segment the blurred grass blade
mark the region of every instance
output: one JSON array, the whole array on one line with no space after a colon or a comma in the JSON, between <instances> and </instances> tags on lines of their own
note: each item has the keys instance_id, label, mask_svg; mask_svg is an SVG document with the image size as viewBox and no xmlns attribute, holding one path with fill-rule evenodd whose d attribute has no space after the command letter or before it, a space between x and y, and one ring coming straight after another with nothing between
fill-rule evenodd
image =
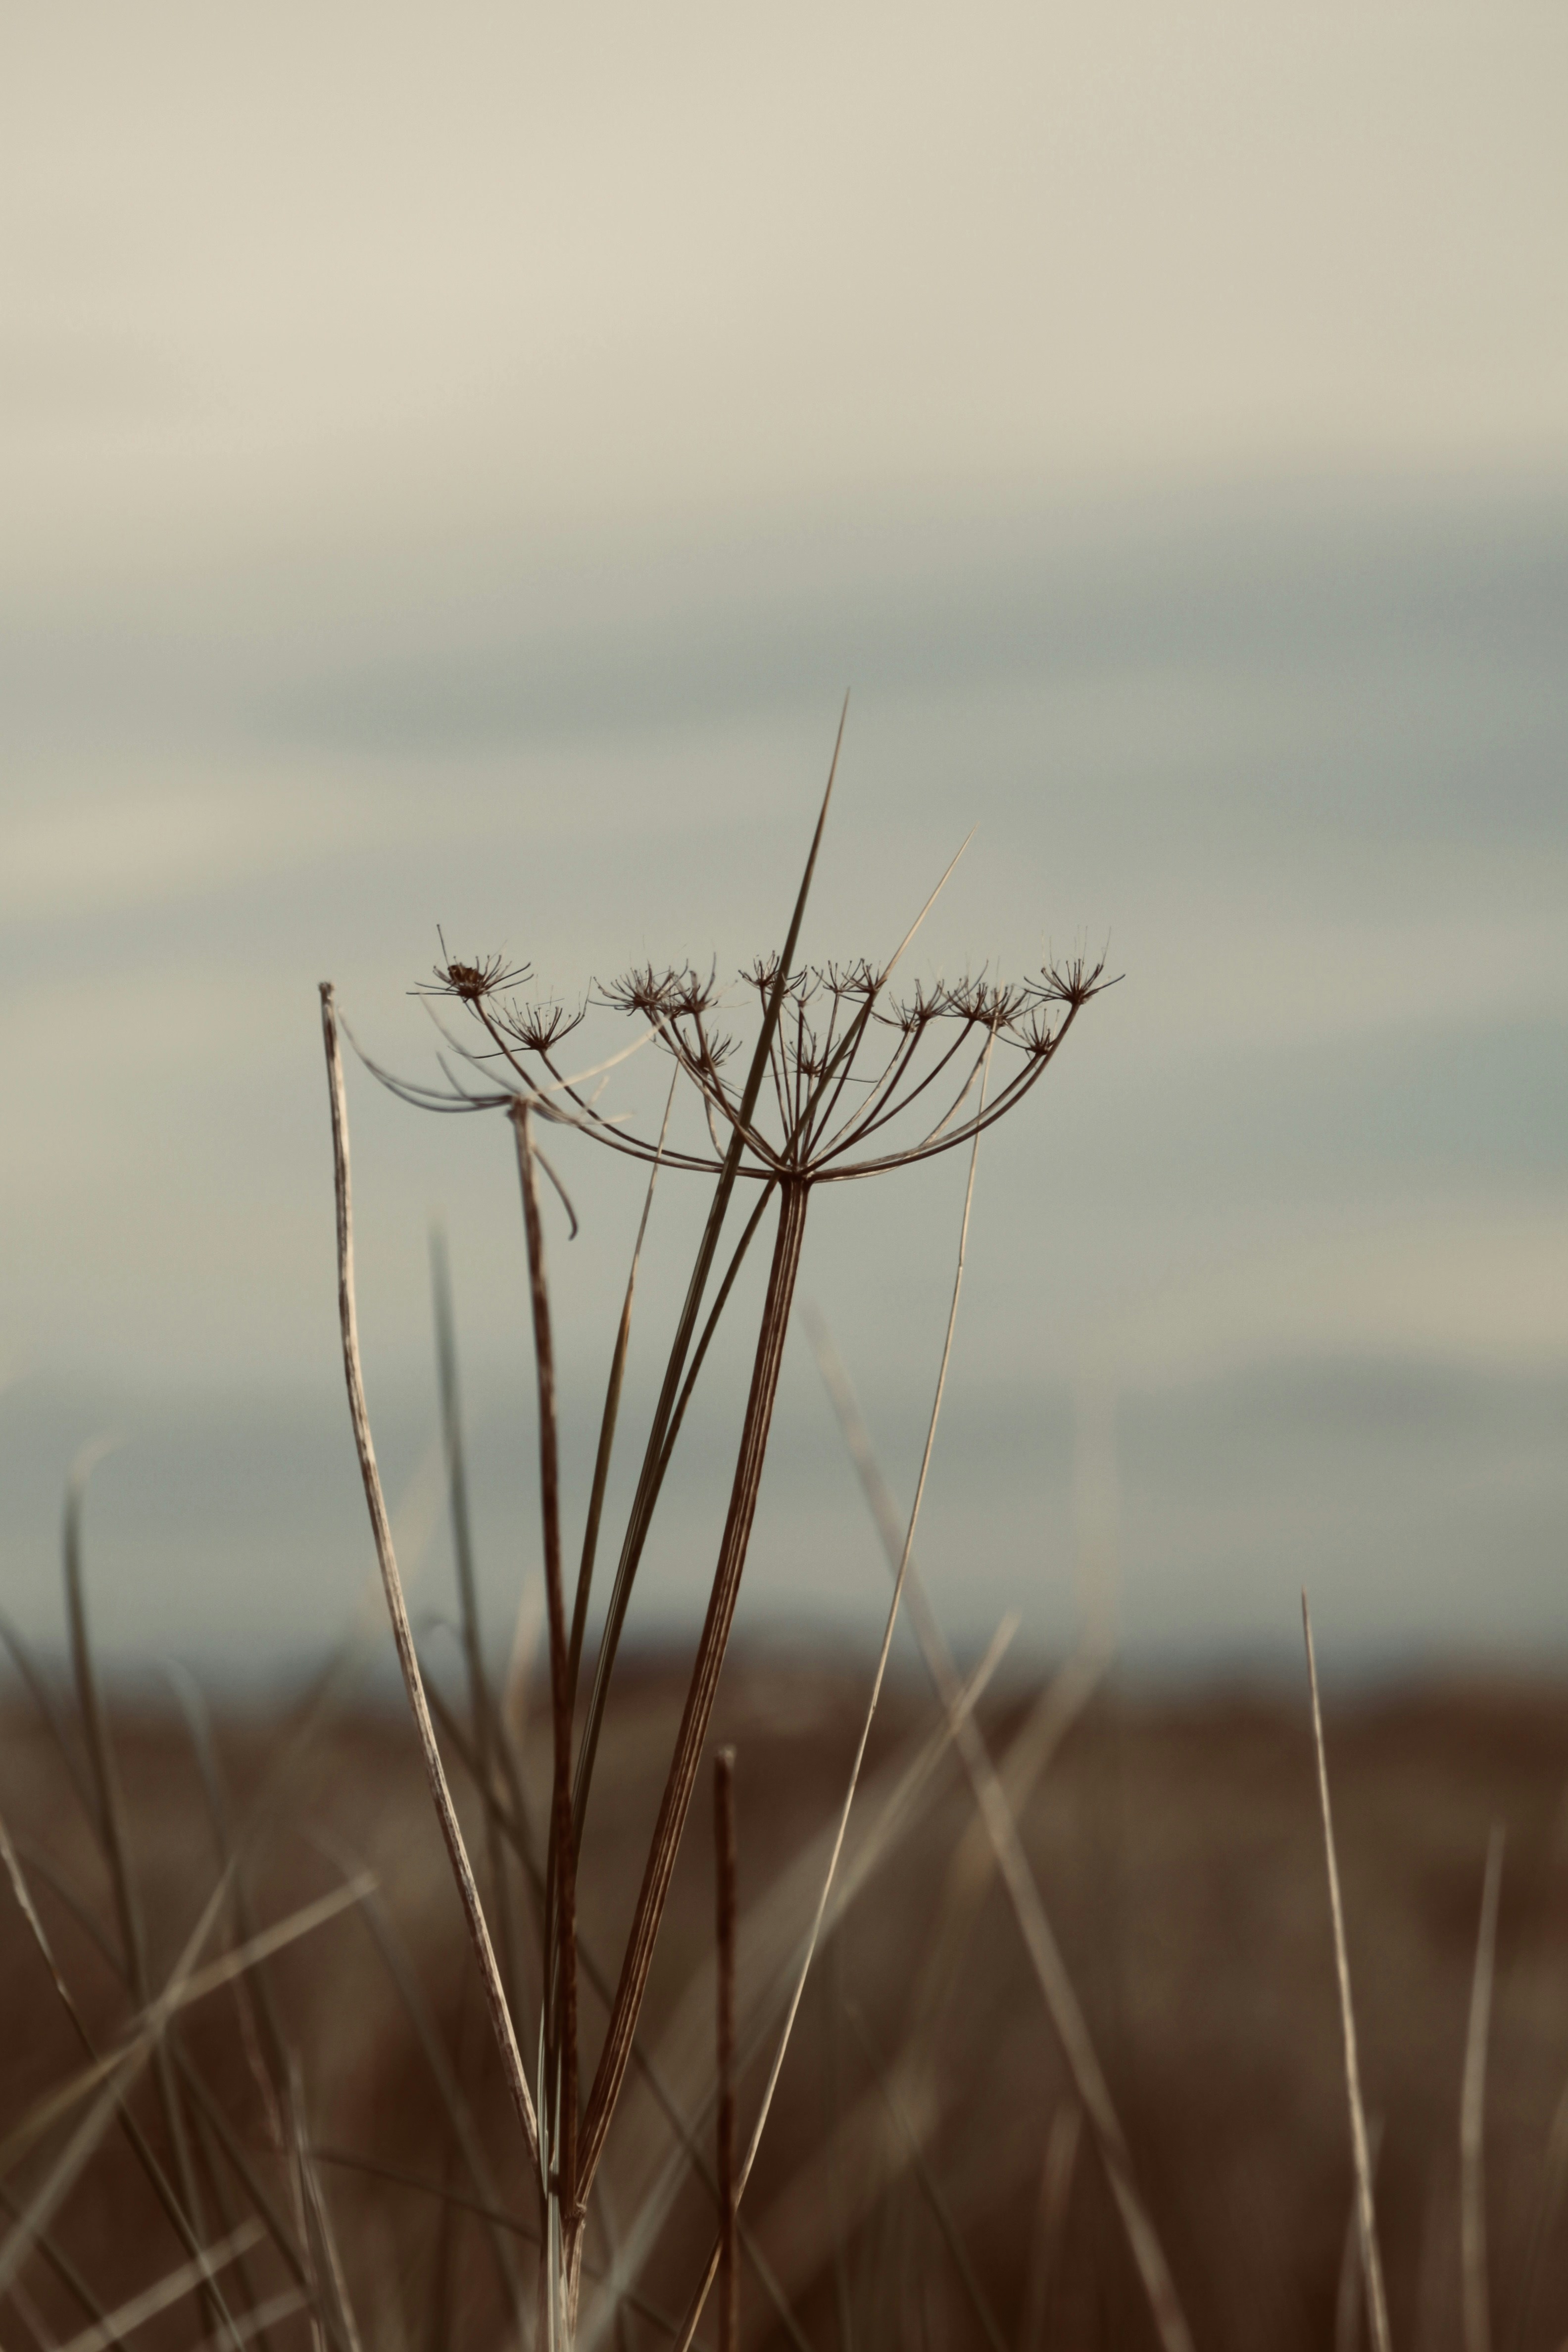
<instances>
[{"instance_id":1,"label":"blurred grass blade","mask_svg":"<svg viewBox=\"0 0 1568 2352\"><path fill-rule=\"evenodd\" d=\"M1052 1931L1019 1835L1013 1801L998 1776L971 1714L953 1733L977 1808L1083 2108L1089 2120L1165 2352L1191 2352L1191 2337L1163 2251L1133 2173L1131 2154L1074 1988ZM912 1623L938 1694L950 1710L959 1688L955 1668L909 1556L913 1529L895 1554L900 1530L862 1423L849 1412L852 1398L842 1375L829 1385L855 1459L896 1580L910 1580Z\"/></svg>"},{"instance_id":2,"label":"blurred grass blade","mask_svg":"<svg viewBox=\"0 0 1568 2352\"><path fill-rule=\"evenodd\" d=\"M1060 2269L1071 2190L1082 2132L1083 2110L1077 2098L1068 2097L1058 2102L1047 2137L1039 2200L1019 2328L1018 2352L1043 2352L1047 2343L1051 2298Z\"/></svg>"},{"instance_id":3,"label":"blurred grass blade","mask_svg":"<svg viewBox=\"0 0 1568 2352\"><path fill-rule=\"evenodd\" d=\"M266 2235L258 2222L247 2221L194 2260L110 2313L101 2321L79 2332L59 2347L59 2352L105 2352L103 2348L184 2297L197 2282L209 2280Z\"/></svg>"},{"instance_id":4,"label":"blurred grass blade","mask_svg":"<svg viewBox=\"0 0 1568 2352\"><path fill-rule=\"evenodd\" d=\"M721 2250L719 2333L719 2352L738 2352L740 2338L740 2285L736 2250L737 2187L735 2159L735 1993L736 1842L734 1801L734 1748L721 1748L714 1759L714 1822L716 1911L716 1980L717 2183Z\"/></svg>"},{"instance_id":5,"label":"blurred grass blade","mask_svg":"<svg viewBox=\"0 0 1568 2352\"><path fill-rule=\"evenodd\" d=\"M851 2005L847 2013L889 2116L906 2149L910 2167L936 2221L971 2307L992 2352L1010 2352L972 2265L952 2210L928 2165L922 2147L883 2068L858 2011Z\"/></svg>"},{"instance_id":6,"label":"blurred grass blade","mask_svg":"<svg viewBox=\"0 0 1568 2352\"><path fill-rule=\"evenodd\" d=\"M1484 2128L1487 2058L1495 1966L1496 1936L1505 1833L1501 1823L1493 1825L1489 1842L1468 2015L1460 2109L1460 2242L1465 2352L1490 2352L1491 2341L1485 2201Z\"/></svg>"},{"instance_id":7,"label":"blurred grass blade","mask_svg":"<svg viewBox=\"0 0 1568 2352\"><path fill-rule=\"evenodd\" d=\"M1315 1654L1309 1607L1303 1591L1302 1611L1312 1721L1331 1906L1354 2173L1356 2181L1362 2259L1373 2352L1392 2352L1385 2294L1376 2233L1370 2151L1361 2082L1337 1855L1334 1840Z\"/></svg>"},{"instance_id":8,"label":"blurred grass blade","mask_svg":"<svg viewBox=\"0 0 1568 2352\"><path fill-rule=\"evenodd\" d=\"M144 1935L136 1887L130 1864L118 1779L89 1637L82 1563L81 1524L88 1485L94 1467L121 1443L118 1435L105 1435L89 1443L79 1451L68 1476L63 1530L64 1571L72 1664L96 1801L96 1826L108 1868L132 1994L138 2009L148 2005L148 1980ZM153 2053L153 2074L179 2189L180 2214L175 2226L189 2249L199 2245L207 2236L206 2221L167 2047L161 2038ZM210 2324L225 2320L223 2299L204 2277L194 2289Z\"/></svg>"}]
</instances>

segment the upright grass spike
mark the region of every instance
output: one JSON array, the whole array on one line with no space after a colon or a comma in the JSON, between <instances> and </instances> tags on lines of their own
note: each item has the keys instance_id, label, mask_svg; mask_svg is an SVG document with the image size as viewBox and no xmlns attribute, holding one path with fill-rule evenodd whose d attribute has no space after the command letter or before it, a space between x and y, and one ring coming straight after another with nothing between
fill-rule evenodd
<instances>
[{"instance_id":1,"label":"upright grass spike","mask_svg":"<svg viewBox=\"0 0 1568 2352\"><path fill-rule=\"evenodd\" d=\"M721 2251L720 2272L719 2352L740 2352L740 2283L737 2250L737 2209L734 2060L735 2045L736 1846L733 1747L723 1747L714 1759L714 1826L716 1914L716 1984L717 2178Z\"/></svg>"},{"instance_id":2,"label":"upright grass spike","mask_svg":"<svg viewBox=\"0 0 1568 2352\"><path fill-rule=\"evenodd\" d=\"M1489 1840L1468 2023L1459 2121L1460 2190L1460 2243L1465 2352L1492 2352L1487 2248L1484 2140L1487 2055L1493 1988L1498 1914L1505 1837L1503 1825L1495 1823Z\"/></svg>"},{"instance_id":3,"label":"upright grass spike","mask_svg":"<svg viewBox=\"0 0 1568 2352\"><path fill-rule=\"evenodd\" d=\"M1333 1832L1314 1645L1307 1596L1302 1592L1302 1615L1312 1725L1330 1895L1362 2256L1373 2352L1392 2352L1385 2294L1375 2223L1371 2152L1363 2096L1337 1856Z\"/></svg>"},{"instance_id":4,"label":"upright grass spike","mask_svg":"<svg viewBox=\"0 0 1568 2352\"><path fill-rule=\"evenodd\" d=\"M116 1434L89 1442L78 1454L68 1478L63 1526L64 1570L72 1664L96 1801L98 1832L108 1868L125 1958L127 1979L137 2008L148 2005L148 1979L144 1932L125 1839L122 1804L89 1637L82 1562L81 1523L87 1488L93 1469L121 1443ZM153 2074L179 2190L179 2209L166 2208L188 2254L195 2256L206 2236L205 2219L168 2048L161 2038L153 2053ZM237 2345L222 2294L209 2278L198 2276L192 2291L209 2327L220 2329Z\"/></svg>"}]
</instances>

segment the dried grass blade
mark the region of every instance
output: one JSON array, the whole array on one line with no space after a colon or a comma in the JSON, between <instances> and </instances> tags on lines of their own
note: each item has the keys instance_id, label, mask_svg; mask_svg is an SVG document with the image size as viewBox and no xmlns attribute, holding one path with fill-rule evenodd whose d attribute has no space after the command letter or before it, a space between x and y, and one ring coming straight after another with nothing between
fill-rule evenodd
<instances>
[{"instance_id":1,"label":"dried grass blade","mask_svg":"<svg viewBox=\"0 0 1568 2352\"><path fill-rule=\"evenodd\" d=\"M89 1774L68 1733L48 1684L17 1630L5 1617L0 1615L0 1636L60 1756L87 1819L96 1826L96 1804Z\"/></svg>"},{"instance_id":2,"label":"dried grass blade","mask_svg":"<svg viewBox=\"0 0 1568 2352\"><path fill-rule=\"evenodd\" d=\"M138 2008L148 2003L148 1983L144 1933L128 1852L118 1779L89 1637L82 1567L81 1524L88 1484L93 1470L121 1441L110 1434L90 1442L78 1453L68 1477L63 1531L64 1572L72 1664L96 1799L96 1829L108 1867L131 1990ZM188 2253L195 2254L207 2235L207 2225L167 2044L160 2038L152 2060L159 2103L173 2155L179 2192L177 2208L164 2197L165 2210ZM209 2326L229 2324L222 2295L204 2278L194 2288Z\"/></svg>"},{"instance_id":3,"label":"dried grass blade","mask_svg":"<svg viewBox=\"0 0 1568 2352\"><path fill-rule=\"evenodd\" d=\"M103 2319L69 2338L58 2352L103 2352L105 2347L184 2298L198 2282L208 2280L261 2240L265 2233L258 2222L247 2221L205 2252L106 2315Z\"/></svg>"},{"instance_id":4,"label":"dried grass blade","mask_svg":"<svg viewBox=\"0 0 1568 2352\"><path fill-rule=\"evenodd\" d=\"M734 1805L734 1748L721 1748L714 1759L714 1799L717 1985L717 2184L720 2216L720 2352L738 2352L740 2331L739 2271L736 2255L735 2041L736 1836Z\"/></svg>"},{"instance_id":5,"label":"dried grass blade","mask_svg":"<svg viewBox=\"0 0 1568 2352\"><path fill-rule=\"evenodd\" d=\"M100 2055L59 1967L4 1818L0 1816L0 1855L16 1899L53 1982L56 1993L91 2065L98 2063ZM183 2247L194 2262L201 2259L201 2242L128 2104L121 2102L118 2117L119 2125ZM232 2336L232 2322L220 2296L216 2298L219 2319ZM101 2313L94 2308L93 2319L101 2319Z\"/></svg>"},{"instance_id":6,"label":"dried grass blade","mask_svg":"<svg viewBox=\"0 0 1568 2352\"><path fill-rule=\"evenodd\" d=\"M1384 2280L1376 2234L1371 2158L1362 2088L1336 1848L1334 1840L1316 1664L1309 1607L1303 1592L1302 1610L1312 1720L1332 1923L1352 2153L1356 2181L1361 2250L1373 2352L1392 2352Z\"/></svg>"},{"instance_id":7,"label":"dried grass blade","mask_svg":"<svg viewBox=\"0 0 1568 2352\"><path fill-rule=\"evenodd\" d=\"M977 1808L1083 2108L1088 2116L1155 2323L1167 2352L1191 2352L1191 2336L1161 2242L1133 2173L1131 2154L1071 1979L1060 1953L1019 1835L1015 1810L972 1717L967 1715L953 1733ZM907 1541L898 1559L895 1586L909 1579L912 1622L937 1692L951 1711L959 1691L956 1673L928 1600L912 1575ZM840 1412L847 1432L858 1431L851 1448L892 1567L897 1528L863 1424ZM841 1381L835 1402L843 1404L848 1383Z\"/></svg>"},{"instance_id":8,"label":"dried grass blade","mask_svg":"<svg viewBox=\"0 0 1568 2352\"><path fill-rule=\"evenodd\" d=\"M953 1740L951 1716L921 1740L913 1754L887 1771L891 1787L860 1847L838 1874L826 1919L815 1923L804 1937L791 1930L787 1969L739 2054L742 2071L759 2050L768 2021L798 1982L814 1938L829 1936L918 1819L920 1806ZM637 2276L668 2215L683 2168L679 2156L668 2160L640 2210L618 2258L613 2280L618 2291ZM786 1870L765 1900L770 1910L776 1908L781 1895L789 1898L784 1906L793 1917L798 1910L797 1882L809 1879L809 1898L815 1906L825 1864L816 1843ZM965 1716L979 1701L1001 1661L1017 1624L1015 1619L1005 1621L963 1689L957 1713ZM784 2301L783 2285L757 2253L752 2265L797 2347L804 2341ZM694 2328L717 2272L721 2246L716 2234L700 2289L681 2329ZM739 2223L742 2244L752 2260L752 2242L742 2212ZM596 2340L590 2331L588 2347Z\"/></svg>"},{"instance_id":9,"label":"dried grass blade","mask_svg":"<svg viewBox=\"0 0 1568 2352\"><path fill-rule=\"evenodd\" d=\"M858 2011L851 2006L847 2013L874 2080L889 2116L906 2148L910 2167L937 2223L968 2300L992 2352L1009 2352L1006 2344L976 2275L950 2207L928 2164L921 2146L884 2070Z\"/></svg>"},{"instance_id":10,"label":"dried grass blade","mask_svg":"<svg viewBox=\"0 0 1568 2352\"><path fill-rule=\"evenodd\" d=\"M1336 2300L1334 2352L1358 2352L1361 2312L1364 2297L1359 2221L1359 2191L1352 2186L1346 2219ZM1382 2136L1381 2118L1373 2115L1368 2124L1370 2161L1375 2186Z\"/></svg>"},{"instance_id":11,"label":"dried grass blade","mask_svg":"<svg viewBox=\"0 0 1568 2352\"><path fill-rule=\"evenodd\" d=\"M298 2062L290 2063L289 2105L295 2158L306 2204L310 2233L314 2242L320 2272L323 2273L331 2289L330 2302L350 2352L363 2352L327 2203L311 2155L304 2109L303 2091Z\"/></svg>"},{"instance_id":12,"label":"dried grass blade","mask_svg":"<svg viewBox=\"0 0 1568 2352\"><path fill-rule=\"evenodd\" d=\"M490 2206L500 2206L498 2189L488 2163L473 2116L409 1957L384 1901L373 1893L362 1904L361 1916L389 1979L408 2018L446 2112L454 2140L479 2198ZM510 2248L504 2239L491 2238L503 2289L521 2327L524 2308L521 2282ZM352 1868L352 1857L318 1839L341 1870Z\"/></svg>"},{"instance_id":13,"label":"dried grass blade","mask_svg":"<svg viewBox=\"0 0 1568 2352\"><path fill-rule=\"evenodd\" d=\"M1032 2244L1019 2331L1018 2352L1045 2352L1052 2290L1058 2273L1073 2179L1082 2131L1083 2109L1075 2097L1060 2100L1052 2116L1043 2161L1038 2213Z\"/></svg>"},{"instance_id":14,"label":"dried grass blade","mask_svg":"<svg viewBox=\"0 0 1568 2352\"><path fill-rule=\"evenodd\" d=\"M1485 2202L1484 2128L1487 2054L1494 1981L1496 1937L1505 1832L1500 1822L1492 1827L1489 1843L1468 2016L1460 2106L1460 2249L1466 2352L1490 2352L1491 2340Z\"/></svg>"},{"instance_id":15,"label":"dried grass blade","mask_svg":"<svg viewBox=\"0 0 1568 2352\"><path fill-rule=\"evenodd\" d=\"M321 999L333 1135L340 1317L346 1384L366 1501L396 1647L432 1797L466 1916L513 2107L536 2168L540 2162L540 2137L532 2102L480 1899L437 1745L414 1643L372 1439L360 1357L354 1286L346 1094L331 982L322 982Z\"/></svg>"},{"instance_id":16,"label":"dried grass blade","mask_svg":"<svg viewBox=\"0 0 1568 2352\"><path fill-rule=\"evenodd\" d=\"M536 2247L541 2241L535 2226L497 2205L454 2189L448 2185L354 2151L312 2143L310 2151L315 2162L351 2170L403 2187L476 2216Z\"/></svg>"},{"instance_id":17,"label":"dried grass blade","mask_svg":"<svg viewBox=\"0 0 1568 2352\"><path fill-rule=\"evenodd\" d=\"M40 2231L35 2241L35 2250L93 2325L104 2325L108 2315L78 2269L47 2231ZM0 2209L14 2220L20 2219L20 2209L5 2187L0 2184ZM122 2347L123 2338L111 2328L105 2341Z\"/></svg>"},{"instance_id":18,"label":"dried grass blade","mask_svg":"<svg viewBox=\"0 0 1568 2352\"><path fill-rule=\"evenodd\" d=\"M484 1810L488 1861L501 1977L515 2025L521 2016L518 1971L503 1843L494 1815L496 1721L486 1670L471 1532L450 1272L444 1231L433 1223L430 1234L431 1272L443 1447L465 1659L468 1671L475 1743L479 1767L477 1783Z\"/></svg>"}]
</instances>

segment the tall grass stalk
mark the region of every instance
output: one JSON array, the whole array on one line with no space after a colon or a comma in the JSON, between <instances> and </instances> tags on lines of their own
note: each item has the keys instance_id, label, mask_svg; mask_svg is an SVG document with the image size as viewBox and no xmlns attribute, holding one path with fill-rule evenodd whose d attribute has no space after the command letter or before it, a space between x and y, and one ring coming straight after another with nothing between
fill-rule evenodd
<instances>
[{"instance_id":1,"label":"tall grass stalk","mask_svg":"<svg viewBox=\"0 0 1568 2352\"><path fill-rule=\"evenodd\" d=\"M1373 2352L1392 2352L1384 2285L1375 2223L1372 2159L1362 2087L1337 1853L1334 1839L1314 1644L1306 1592L1302 1593L1302 1614L1318 1780L1331 1906L1363 2268Z\"/></svg>"}]
</instances>

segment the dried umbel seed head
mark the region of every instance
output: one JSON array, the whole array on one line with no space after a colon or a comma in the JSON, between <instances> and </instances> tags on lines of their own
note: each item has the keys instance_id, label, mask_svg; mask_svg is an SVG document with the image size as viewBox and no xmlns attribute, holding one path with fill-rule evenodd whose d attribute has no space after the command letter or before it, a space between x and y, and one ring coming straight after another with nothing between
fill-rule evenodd
<instances>
[{"instance_id":1,"label":"dried umbel seed head","mask_svg":"<svg viewBox=\"0 0 1568 2352\"><path fill-rule=\"evenodd\" d=\"M495 996L526 982L532 973L531 965L509 966L504 952L470 962L450 958L440 926L437 928L443 958L433 969L432 982L419 984L413 993L454 998L474 1007Z\"/></svg>"},{"instance_id":2,"label":"dried umbel seed head","mask_svg":"<svg viewBox=\"0 0 1568 2352\"><path fill-rule=\"evenodd\" d=\"M497 1025L518 1045L542 1056L584 1023L586 1012L585 1001L573 1010L558 1001L521 1005L513 1003L497 1017Z\"/></svg>"},{"instance_id":3,"label":"dried umbel seed head","mask_svg":"<svg viewBox=\"0 0 1568 2352\"><path fill-rule=\"evenodd\" d=\"M603 988L603 1002L614 1010L638 1013L651 1021L667 1020L679 1013L699 1019L719 1001L712 970L705 981L691 966L669 967L659 972L651 964L628 971Z\"/></svg>"},{"instance_id":4,"label":"dried umbel seed head","mask_svg":"<svg viewBox=\"0 0 1568 2352\"><path fill-rule=\"evenodd\" d=\"M1091 966L1081 953L1069 959L1049 961L1041 969L1041 981L1032 991L1037 1001L1061 1003L1075 1011L1111 983L1104 979L1105 960L1103 956Z\"/></svg>"}]
</instances>

